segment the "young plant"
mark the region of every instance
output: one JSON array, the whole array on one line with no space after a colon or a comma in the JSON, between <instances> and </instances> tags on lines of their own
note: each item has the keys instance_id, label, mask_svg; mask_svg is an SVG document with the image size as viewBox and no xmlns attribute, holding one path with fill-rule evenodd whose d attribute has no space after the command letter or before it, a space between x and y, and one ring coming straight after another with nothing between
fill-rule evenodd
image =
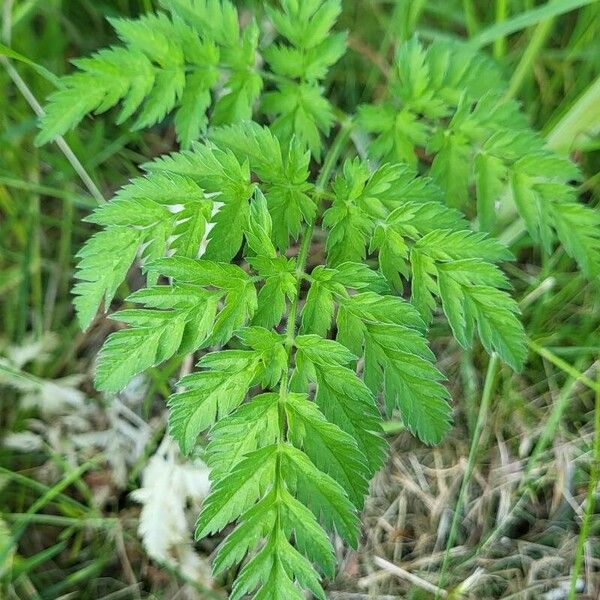
<instances>
[{"instance_id":1,"label":"young plant","mask_svg":"<svg viewBox=\"0 0 600 600\"><path fill-rule=\"evenodd\" d=\"M377 163L354 157L336 167L349 133L346 121L318 167L335 114L320 83L344 50L345 35L329 33L340 11L340 0L282 0L280 9L266 9L274 29L286 42L269 43L261 53L272 72L256 68L260 29L252 21L240 32L237 13L230 2L215 0L162 0L168 13L112 22L124 44L75 62L78 69L51 98L38 140L44 142L76 125L88 112L102 112L121 102L120 122L138 112L134 127L152 126L174 111L174 125L183 150L146 163L144 175L130 182L86 219L102 227L80 250L74 301L82 327L87 328L100 308L108 309L135 259L139 260L148 284L126 298L134 306L112 316L130 327L112 332L98 356L97 389L117 393L135 375L176 356L199 353L198 370L182 378L170 400L170 430L186 454L192 450L203 432L208 432L207 456L213 487L197 522L197 538L214 534L235 522L213 561L216 574L243 562L230 597L236 599L258 590L256 598L303 599L303 589L325 599L318 572L333 577L336 563L329 534L337 533L352 547L358 544L358 517L371 478L384 462L386 444L382 434L380 400L387 415L397 410L406 428L427 444L439 443L451 425L451 406L425 333L435 311L442 310L459 345L469 348L475 337L517 371L525 360L526 342L509 282L497 264L512 258L506 247L483 231L474 231L458 209L469 210L471 181L475 183L480 229L492 229L498 202L513 198L531 233L548 251L557 237L586 272L594 273L600 262L599 216L578 202L567 181L578 176L574 165L544 149L542 139L527 127L515 104L502 100L503 83L492 64L463 45L436 43L424 49L415 39L400 47L388 97L381 104L359 107L357 124L372 136L368 151ZM325 240L325 260L312 234ZM270 128L249 120L272 117Z\"/></svg>"}]
</instances>

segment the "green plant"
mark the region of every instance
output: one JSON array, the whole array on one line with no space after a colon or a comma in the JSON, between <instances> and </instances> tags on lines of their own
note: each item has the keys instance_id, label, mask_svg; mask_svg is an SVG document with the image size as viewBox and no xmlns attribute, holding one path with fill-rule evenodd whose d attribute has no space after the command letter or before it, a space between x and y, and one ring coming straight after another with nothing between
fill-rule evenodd
<instances>
[{"instance_id":1,"label":"green plant","mask_svg":"<svg viewBox=\"0 0 600 600\"><path fill-rule=\"evenodd\" d=\"M383 463L385 450L378 399L382 396L387 414L397 409L405 426L425 443L438 443L451 425L449 398L425 335L439 302L458 344L469 348L476 333L484 348L518 370L525 360L526 342L508 280L496 264L511 259L510 251L485 231L494 231L498 207L514 201L533 238L548 252L558 239L586 273L594 275L600 263L600 217L577 200L569 181L579 176L573 164L544 148L543 140L528 127L516 104L504 98L505 84L493 64L466 45L437 42L425 48L415 39L400 47L384 101L359 108L355 126L370 134L368 152L379 164L355 157L335 168L354 123L341 115L339 132L331 145L324 144L336 115L320 83L344 50L345 34L329 34L341 7L339 0L281 1L281 9L267 9L274 30L289 43L265 45L262 55L271 71L257 68L260 30L253 21L240 32L237 13L232 4L215 0L163 0L168 13L112 22L124 44L74 62L78 68L51 97L38 142L46 142L77 124L89 112L101 113L121 102L120 122L139 112L133 127L143 128L164 120L173 110L175 130L184 149L145 164L146 174L132 181L86 219L102 227L80 251L75 304L81 325L88 327L100 307L107 310L138 256L148 284L126 298L134 307L113 316L130 327L111 333L99 355L96 386L110 393L122 389L134 375L174 357L202 351L197 371L183 377L170 401L170 430L185 452L191 451L201 433L208 431L207 459L212 470L213 489L199 517L197 536L212 534L237 521L214 559L216 573L250 558L239 572L231 597L236 599L259 588L257 598L303 598L301 588L325 598L314 564L328 577L335 573L334 551L326 532L336 532L354 547L358 542L358 516L371 477ZM459 209L471 214L471 183L475 183L479 231L474 231ZM312 255L315 231L324 238L326 261ZM404 285L410 283L410 301L403 298ZM271 120L270 128L250 120Z\"/></svg>"}]
</instances>

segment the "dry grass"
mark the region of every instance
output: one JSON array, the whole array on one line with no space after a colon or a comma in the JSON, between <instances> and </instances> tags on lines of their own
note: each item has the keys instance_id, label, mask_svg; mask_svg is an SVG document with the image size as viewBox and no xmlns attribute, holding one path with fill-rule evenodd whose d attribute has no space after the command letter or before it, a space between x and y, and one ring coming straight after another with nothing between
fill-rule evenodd
<instances>
[{"instance_id":1,"label":"dry grass","mask_svg":"<svg viewBox=\"0 0 600 600\"><path fill-rule=\"evenodd\" d=\"M499 598L566 600L586 491L582 474L590 470L593 430L587 425L577 432L557 431L549 448L532 460L532 451L545 423L543 416L551 410L554 396L549 392L532 403L540 418L538 427L525 433L519 417L511 419L500 410L484 432L460 521L457 543L450 551L450 576L444 590L438 587L446 544L461 482L466 470L469 443L468 428L459 426L450 438L433 450L420 446L407 434L401 434L392 441L390 457L386 469L375 478L364 516L365 537L360 551L345 553L342 573L332 588L363 594L363 598L433 598L467 598L475 600ZM600 591L599 529L597 520L595 530L587 542L584 576L578 584L579 598L597 598ZM578 385L571 393L572 402L587 398L587 392Z\"/></svg>"}]
</instances>

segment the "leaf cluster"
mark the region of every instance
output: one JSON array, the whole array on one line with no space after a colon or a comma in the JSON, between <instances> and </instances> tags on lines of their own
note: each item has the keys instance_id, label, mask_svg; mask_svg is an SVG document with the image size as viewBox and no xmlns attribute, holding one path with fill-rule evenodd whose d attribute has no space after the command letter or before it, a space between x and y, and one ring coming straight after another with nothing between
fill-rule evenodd
<instances>
[{"instance_id":1,"label":"leaf cluster","mask_svg":"<svg viewBox=\"0 0 600 600\"><path fill-rule=\"evenodd\" d=\"M480 230L494 232L500 207L508 203L515 206L534 242L548 252L559 242L587 276L594 277L600 273L600 217L597 212L577 202L576 189L570 184L581 179L577 167L569 160L548 149L541 135L530 127L516 102L505 97L506 85L497 66L466 43L436 41L426 48L415 37L398 49L387 99L380 103L360 106L358 119L360 126L373 137L368 150L375 159L405 161L415 167L424 165L432 178L442 189L449 207L466 208L470 205L471 189L475 189L477 214Z\"/></svg>"},{"instance_id":2,"label":"leaf cluster","mask_svg":"<svg viewBox=\"0 0 600 600\"><path fill-rule=\"evenodd\" d=\"M448 393L425 335L435 304L439 299L459 343L468 347L476 330L485 346L519 369L524 359L524 336L506 280L495 263L511 258L506 248L485 234L472 232L457 210L444 206L438 186L401 165L387 165L373 171L361 160L347 160L326 193L330 200L320 225L327 234L327 264L305 269L318 210L318 188L309 180L308 155L298 143L284 149L270 129L247 123L214 129L207 141L146 164L146 175L125 186L109 204L99 207L88 219L104 227L82 249L76 303L83 326L88 324L100 304L110 301L135 255L141 259L149 285L127 297L132 306L112 316L128 326L111 334L99 355L96 384L102 391L117 392L136 374L176 356L202 351L197 370L182 378L169 402L171 431L185 453L192 451L200 435L208 432L207 460L212 470L213 491L206 502L196 530L199 537L221 531L232 521L238 524L225 539L215 559L216 573L248 559L235 582L234 599L260 588L257 597L301 597L303 587L324 598L316 567L330 577L334 570L333 549L326 532L338 534L356 546L358 517L371 476L382 466L385 449L378 398L382 397L387 412L398 411L407 428L426 443L439 443L452 421ZM411 283L413 303L398 295L402 285ZM289 255L301 230L305 231L299 255Z\"/></svg>"},{"instance_id":3,"label":"leaf cluster","mask_svg":"<svg viewBox=\"0 0 600 600\"><path fill-rule=\"evenodd\" d=\"M254 19L241 28L237 9L230 0L160 0L162 11L135 19L109 19L122 43L100 50L91 56L74 60L75 72L60 79L58 89L50 95L37 140L42 145L74 127L88 114L101 114L118 105L122 107L116 118L118 125L135 116L131 129L142 129L161 122L172 113L178 141L186 149L206 131L208 120L215 126L251 119L259 103L261 112L273 117L273 129L280 139L288 141L294 136L318 158L322 148L322 134L327 135L334 120L332 108L321 84L330 66L336 62L345 50L346 36L343 32L330 34L341 8L341 0L283 0L280 9L268 7L266 12L282 42L268 44L260 57L260 31ZM273 81L272 89L261 95L266 80ZM259 67L264 60L270 68L269 73Z\"/></svg>"}]
</instances>

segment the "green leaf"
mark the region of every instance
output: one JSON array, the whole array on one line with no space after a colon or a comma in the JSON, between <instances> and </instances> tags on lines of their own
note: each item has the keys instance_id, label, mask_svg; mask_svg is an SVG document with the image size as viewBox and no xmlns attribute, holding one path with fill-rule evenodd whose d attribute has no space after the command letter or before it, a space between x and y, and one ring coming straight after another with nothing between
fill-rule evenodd
<instances>
[{"instance_id":1,"label":"green leaf","mask_svg":"<svg viewBox=\"0 0 600 600\"><path fill-rule=\"evenodd\" d=\"M242 458L249 453L276 441L278 430L278 395L273 393L266 393L254 397L251 402L243 405L231 415L217 422L210 434L211 439L206 451L209 457L208 464L213 471L213 478L220 478L229 473Z\"/></svg>"},{"instance_id":2,"label":"green leaf","mask_svg":"<svg viewBox=\"0 0 600 600\"><path fill-rule=\"evenodd\" d=\"M143 230L140 234L145 243L142 255L142 262L162 257L169 249L184 256L197 257L205 231L207 221L211 218L212 202L194 180L178 175L157 174L148 177L134 179L131 183L120 190L112 201L99 207L85 219L108 228L119 227L128 227ZM151 278L150 284L155 283Z\"/></svg>"},{"instance_id":3,"label":"green leaf","mask_svg":"<svg viewBox=\"0 0 600 600\"><path fill-rule=\"evenodd\" d=\"M470 304L475 315L479 336L484 347L489 353L496 351L504 361L517 371L522 369L527 353L526 337L521 323L518 317L520 313L517 304L513 301L508 300L506 293L488 286L475 286L469 289L470 295Z\"/></svg>"},{"instance_id":4,"label":"green leaf","mask_svg":"<svg viewBox=\"0 0 600 600\"><path fill-rule=\"evenodd\" d=\"M170 246L178 255L190 258L197 258L200 251L200 246L205 234L207 222L210 217L209 204L201 202L188 202L181 211L177 213L177 223L172 232L175 237Z\"/></svg>"},{"instance_id":5,"label":"green leaf","mask_svg":"<svg viewBox=\"0 0 600 600\"><path fill-rule=\"evenodd\" d=\"M370 268L364 264L349 262L345 262L338 266L331 278L332 284L340 284L345 287L357 290L367 289L376 292L381 293L389 290L387 283L380 273Z\"/></svg>"},{"instance_id":6,"label":"green leaf","mask_svg":"<svg viewBox=\"0 0 600 600\"><path fill-rule=\"evenodd\" d=\"M211 103L210 87L217 81L218 71L203 71L186 74L184 90L181 95L180 105L175 116L175 126L178 140L183 148L189 148L192 142L198 139L206 129L208 122L206 112Z\"/></svg>"},{"instance_id":7,"label":"green leaf","mask_svg":"<svg viewBox=\"0 0 600 600\"><path fill-rule=\"evenodd\" d=\"M148 269L174 279L179 282L205 286L212 286L223 289L225 293L224 303L216 318L213 332L206 344L222 344L228 341L234 332L252 319L257 307L257 295L255 285L248 275L240 267L202 259L193 259L182 257L171 257L157 260L148 265Z\"/></svg>"},{"instance_id":8,"label":"green leaf","mask_svg":"<svg viewBox=\"0 0 600 600\"><path fill-rule=\"evenodd\" d=\"M319 470L328 474L340 484L359 511L364 505L364 497L368 490L369 469L363 456L352 437L335 425L326 420L315 404L302 394L287 394L285 401L285 406L292 442L297 448L302 449Z\"/></svg>"},{"instance_id":9,"label":"green leaf","mask_svg":"<svg viewBox=\"0 0 600 600\"><path fill-rule=\"evenodd\" d=\"M534 241L541 243L543 249L547 252L551 251L553 239L550 219L551 217L551 211L546 211L542 202L543 198L536 191L530 177L518 171L514 171L512 179L512 190L515 203Z\"/></svg>"},{"instance_id":10,"label":"green leaf","mask_svg":"<svg viewBox=\"0 0 600 600\"><path fill-rule=\"evenodd\" d=\"M308 183L310 154L304 151L302 145L296 140L291 140L287 153L282 150L279 140L269 129L248 122L220 128L211 132L211 138L224 148L231 150L239 160L248 162L252 171L263 181L266 199L273 226L273 239L278 248L283 250L288 247L289 237L298 238L303 221L309 223L314 221L317 205L308 193L313 188L312 184Z\"/></svg>"},{"instance_id":11,"label":"green leaf","mask_svg":"<svg viewBox=\"0 0 600 600\"><path fill-rule=\"evenodd\" d=\"M260 355L252 351L239 351L230 350L206 355L197 365L210 369L185 376L178 384L186 390L175 393L169 400L170 416L169 422L171 434L178 441L183 452L188 453L192 450L200 433L210 427L219 418L226 416L242 402L250 386L259 373L260 363Z\"/></svg>"},{"instance_id":12,"label":"green leaf","mask_svg":"<svg viewBox=\"0 0 600 600\"><path fill-rule=\"evenodd\" d=\"M473 259L492 262L506 261L514 259L511 252L500 242L484 233L473 232L468 230L460 231L451 231L439 230L430 232L421 238L413 247L418 250L425 253L436 261L448 261L466 259Z\"/></svg>"},{"instance_id":13,"label":"green leaf","mask_svg":"<svg viewBox=\"0 0 600 600\"><path fill-rule=\"evenodd\" d=\"M470 174L471 150L464 136L459 132L446 131L433 138L429 149L437 152L431 168L430 175L439 186L445 191L449 205L456 208L465 206L469 199L468 186Z\"/></svg>"},{"instance_id":14,"label":"green leaf","mask_svg":"<svg viewBox=\"0 0 600 600\"><path fill-rule=\"evenodd\" d=\"M228 535L218 550L213 563L213 573L217 575L235 564L241 562L248 551L257 545L260 540L268 535L273 527L277 516L276 495L272 492L261 499L258 503L243 514L236 529ZM304 509L314 519L310 512Z\"/></svg>"},{"instance_id":15,"label":"green leaf","mask_svg":"<svg viewBox=\"0 0 600 600\"><path fill-rule=\"evenodd\" d=\"M337 531L342 538L354 548L358 543L357 532L358 518L354 507L348 498L344 489L329 476L318 470L304 453L290 445L285 445L281 454L282 465L282 473L288 487L294 491L300 501L309 507L318 519L322 520L329 529Z\"/></svg>"},{"instance_id":16,"label":"green leaf","mask_svg":"<svg viewBox=\"0 0 600 600\"><path fill-rule=\"evenodd\" d=\"M181 286L158 286L133 293L129 299L154 309L127 310L116 313L115 318L130 325L132 329L125 329L112 333L100 351L95 383L100 390L115 392L121 389L137 374L168 359L176 353L196 351L206 340L212 331L217 307L218 295L197 288ZM123 360L123 356L127 356L128 360ZM155 310L157 308L170 310Z\"/></svg>"},{"instance_id":17,"label":"green leaf","mask_svg":"<svg viewBox=\"0 0 600 600\"><path fill-rule=\"evenodd\" d=\"M309 379L317 384L316 402L326 418L351 436L366 459L372 475L383 464L385 442L381 435L381 418L370 391L354 372L342 365L351 363L355 356L339 344L310 335L296 337L297 350L296 361L297 365L296 380Z\"/></svg>"},{"instance_id":18,"label":"green leaf","mask_svg":"<svg viewBox=\"0 0 600 600\"><path fill-rule=\"evenodd\" d=\"M244 233L244 228L249 216L249 206L246 199L240 198L236 201L223 204L216 215L213 219L214 225L210 231L208 236L209 242L205 254L207 258L218 261L226 262L232 259L237 253L241 247Z\"/></svg>"},{"instance_id":19,"label":"green leaf","mask_svg":"<svg viewBox=\"0 0 600 600\"><path fill-rule=\"evenodd\" d=\"M291 299L296 291L295 263L293 259L289 260L281 256L272 258L262 257L253 257L248 259L250 263L258 272L260 276L266 279L258 294L258 306L253 323L270 329L281 322L285 308L285 297Z\"/></svg>"},{"instance_id":20,"label":"green leaf","mask_svg":"<svg viewBox=\"0 0 600 600\"><path fill-rule=\"evenodd\" d=\"M317 279L313 279L308 293L306 297L306 302L301 314L301 333L312 333L325 338L331 326L334 312L334 307L333 294L328 286ZM313 272L313 278L316 273Z\"/></svg>"},{"instance_id":21,"label":"green leaf","mask_svg":"<svg viewBox=\"0 0 600 600\"><path fill-rule=\"evenodd\" d=\"M495 222L496 204L500 199L501 195L504 190L504 180L506 171L501 160L491 155L482 152L477 154L474 165L475 169L476 190L477 198L477 212L479 220L480 229L484 231L491 231Z\"/></svg>"},{"instance_id":22,"label":"green leaf","mask_svg":"<svg viewBox=\"0 0 600 600\"><path fill-rule=\"evenodd\" d=\"M274 73L291 78L304 79L310 82L325 78L329 68L339 60L346 50L346 35L344 31L330 36L320 44L309 49L303 49L274 44L265 49L264 56Z\"/></svg>"},{"instance_id":23,"label":"green leaf","mask_svg":"<svg viewBox=\"0 0 600 600\"><path fill-rule=\"evenodd\" d=\"M151 162L144 164L143 167L151 176L182 177L193 180L205 191L212 194L220 194L215 198L224 204L240 202L242 198L246 200L252 195L254 187L250 181L250 171L248 165L244 163L240 163L232 152L222 150L211 145L192 143L192 149L163 156Z\"/></svg>"},{"instance_id":24,"label":"green leaf","mask_svg":"<svg viewBox=\"0 0 600 600\"><path fill-rule=\"evenodd\" d=\"M357 262L365 259L367 242L373 227L372 218L367 215L357 206L338 202L326 211L323 218L323 225L330 229L327 241L328 261L333 267L345 261Z\"/></svg>"},{"instance_id":25,"label":"green leaf","mask_svg":"<svg viewBox=\"0 0 600 600\"><path fill-rule=\"evenodd\" d=\"M295 338L295 344L300 354L312 362L321 365L346 365L352 362L356 357L346 348L340 344L332 340L324 339L317 335L300 335Z\"/></svg>"},{"instance_id":26,"label":"green leaf","mask_svg":"<svg viewBox=\"0 0 600 600\"><path fill-rule=\"evenodd\" d=\"M325 595L318 581L316 573L310 564L298 553L292 547L281 533L277 532L273 536L260 552L243 568L234 585L231 596L232 600L239 600L245 595L252 592L259 585L263 586L254 598L261 600L276 600L283 596L292 600L301 600L305 597L291 579L294 575L300 585L310 589L317 598L325 600Z\"/></svg>"},{"instance_id":27,"label":"green leaf","mask_svg":"<svg viewBox=\"0 0 600 600\"><path fill-rule=\"evenodd\" d=\"M111 211L111 205L116 201L136 200L168 205L186 204L190 202L204 201L213 205L205 196L203 190L198 184L193 177L165 172L150 173L144 177L137 177L119 190L112 201L98 208L92 216L96 214L103 214L107 211ZM138 210L137 219L143 219L145 211L141 213ZM87 218L95 222L93 218Z\"/></svg>"},{"instance_id":28,"label":"green leaf","mask_svg":"<svg viewBox=\"0 0 600 600\"><path fill-rule=\"evenodd\" d=\"M480 259L470 257L469 246L479 238L485 243L492 238L480 238L481 234L469 234L475 237L463 248L455 244L456 253L436 252L434 244L424 238L416 244L411 256L413 271L413 293L417 306L424 306L426 311L431 309L434 294L441 296L442 306L458 342L468 348L476 325L481 341L488 352L495 352L515 370L521 370L526 354L525 334L517 316L519 312L517 304L502 288L510 287L507 279L497 267ZM464 248L466 258L458 258ZM488 257L495 256L494 250Z\"/></svg>"},{"instance_id":29,"label":"green leaf","mask_svg":"<svg viewBox=\"0 0 600 600\"><path fill-rule=\"evenodd\" d=\"M237 336L243 344L260 353L264 370L261 376L261 385L266 388L269 387L274 388L288 368L288 354L284 345L284 336L277 333L276 331L268 330L262 327L252 326L238 331Z\"/></svg>"},{"instance_id":30,"label":"green leaf","mask_svg":"<svg viewBox=\"0 0 600 600\"><path fill-rule=\"evenodd\" d=\"M383 465L387 445L382 435L381 422L381 417L370 391L354 372L344 367L329 365L325 367L321 365L316 367L315 381L318 385L316 401L326 418L351 436L367 459L371 476Z\"/></svg>"},{"instance_id":31,"label":"green leaf","mask_svg":"<svg viewBox=\"0 0 600 600\"><path fill-rule=\"evenodd\" d=\"M274 479L277 456L279 452L277 445L270 445L247 455L225 478L216 482L211 493L205 501L197 523L196 536L198 540L208 534L217 532L236 519L252 506Z\"/></svg>"},{"instance_id":32,"label":"green leaf","mask_svg":"<svg viewBox=\"0 0 600 600\"><path fill-rule=\"evenodd\" d=\"M423 202L408 200L403 202L389 214L386 221L388 225L392 226L402 235L414 240L434 231L444 230L455 231L468 229L468 224L464 217L458 210L450 208L438 201L431 201L437 194L438 188L430 184L422 190L425 197Z\"/></svg>"},{"instance_id":33,"label":"green leaf","mask_svg":"<svg viewBox=\"0 0 600 600\"><path fill-rule=\"evenodd\" d=\"M447 401L449 394L445 387L438 382L444 378L432 363L433 355L427 346L425 339L415 330L400 325L384 324L367 324L365 334L365 380L373 392L383 389L385 401L389 411L397 406L405 426L427 444L438 443L449 429L451 421L451 409Z\"/></svg>"},{"instance_id":34,"label":"green leaf","mask_svg":"<svg viewBox=\"0 0 600 600\"><path fill-rule=\"evenodd\" d=\"M160 0L160 4L182 20L188 23L200 32L204 32L221 45L235 45L238 40L240 31L237 11L234 5L228 0Z\"/></svg>"},{"instance_id":35,"label":"green leaf","mask_svg":"<svg viewBox=\"0 0 600 600\"><path fill-rule=\"evenodd\" d=\"M248 228L245 233L248 245L258 256L263 256L272 258L276 256L276 251L271 239L273 227L272 217L269 213L265 197L259 189L257 189L250 210Z\"/></svg>"},{"instance_id":36,"label":"green leaf","mask_svg":"<svg viewBox=\"0 0 600 600\"><path fill-rule=\"evenodd\" d=\"M162 3L172 12L171 18L163 14L148 14L135 19L109 19L124 44L101 50L90 57L73 61L78 71L59 80L60 88L50 96L36 144L44 144L77 125L88 112L103 113L120 102L123 108L116 122L121 123L138 111L133 127L140 129L162 121L175 110L175 127L178 139L187 148L206 128L207 120L206 113L211 103L211 90L219 84L221 72L228 74L225 93L220 93L211 118L216 125L251 118L253 105L262 90L262 79L255 68L255 56L258 40L258 29L253 22L241 32L237 21L237 12L231 3L199 0L166 0Z\"/></svg>"},{"instance_id":37,"label":"green leaf","mask_svg":"<svg viewBox=\"0 0 600 600\"><path fill-rule=\"evenodd\" d=\"M75 277L80 281L73 287L74 301L80 325L84 329L89 326L96 314L98 308L105 310L110 304L119 286L124 279L136 255L144 234L140 231L125 226L102 231L91 237L77 254L80 259Z\"/></svg>"},{"instance_id":38,"label":"green leaf","mask_svg":"<svg viewBox=\"0 0 600 600\"><path fill-rule=\"evenodd\" d=\"M283 506L282 517L286 533L293 534L296 547L308 558L319 566L328 577L332 578L335 573L335 556L331 542L319 524L312 512L283 488L282 493Z\"/></svg>"},{"instance_id":39,"label":"green leaf","mask_svg":"<svg viewBox=\"0 0 600 600\"><path fill-rule=\"evenodd\" d=\"M435 296L439 294L435 277L436 269L434 260L425 254L418 251L418 249L413 248L410 255L412 277L411 284L411 301L419 311L425 322L430 323L432 319L432 314L436 307Z\"/></svg>"},{"instance_id":40,"label":"green leaf","mask_svg":"<svg viewBox=\"0 0 600 600\"><path fill-rule=\"evenodd\" d=\"M598 210L575 202L561 202L553 205L552 209L556 231L561 242L564 246L568 254L575 258L584 273L591 278L597 277L600 272L600 215Z\"/></svg>"},{"instance_id":41,"label":"green leaf","mask_svg":"<svg viewBox=\"0 0 600 600\"><path fill-rule=\"evenodd\" d=\"M329 33L341 11L341 0L309 0L304 3L294 2L282 2L283 11L268 9L268 13L277 31L286 38L295 46L301 48L311 48L317 46L325 41Z\"/></svg>"},{"instance_id":42,"label":"green leaf","mask_svg":"<svg viewBox=\"0 0 600 600\"><path fill-rule=\"evenodd\" d=\"M262 98L262 107L265 113L276 116L272 126L272 131L281 139L289 141L295 136L304 147L308 147L315 159L320 160L323 143L320 134L327 136L334 121L334 114L330 103L323 95L323 87L313 84L289 82L281 82L277 90L264 94Z\"/></svg>"}]
</instances>

